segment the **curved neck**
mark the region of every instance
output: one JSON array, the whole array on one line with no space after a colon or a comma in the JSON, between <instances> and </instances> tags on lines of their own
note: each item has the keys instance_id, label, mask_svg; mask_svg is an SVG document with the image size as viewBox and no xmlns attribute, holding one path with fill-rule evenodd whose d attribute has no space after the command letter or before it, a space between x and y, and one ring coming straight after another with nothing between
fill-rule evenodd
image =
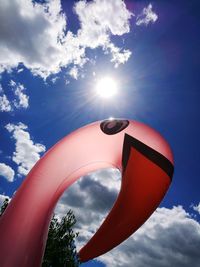
<instances>
[{"instance_id":1,"label":"curved neck","mask_svg":"<svg viewBox=\"0 0 200 267\"><path fill-rule=\"evenodd\" d=\"M42 166L43 162L41 161L30 173L20 188L15 195L1 219L0 222L0 235L1 239L0 250L0 266L3 267L17 266L30 267L40 267L47 237L49 225L55 205L62 194L69 186L79 178L89 172L102 168L113 167L112 163L100 162L94 162L83 166L74 171L70 174L66 173L67 163L61 174L60 170L59 168L60 175L56 177ZM12 250L12 255L8 256L11 250Z\"/></svg>"}]
</instances>

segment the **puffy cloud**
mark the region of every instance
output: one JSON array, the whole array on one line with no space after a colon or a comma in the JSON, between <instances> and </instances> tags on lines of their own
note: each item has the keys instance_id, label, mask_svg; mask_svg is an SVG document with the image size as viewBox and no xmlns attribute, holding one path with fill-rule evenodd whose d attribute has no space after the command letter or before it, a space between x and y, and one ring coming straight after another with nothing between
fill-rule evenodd
<instances>
[{"instance_id":1,"label":"puffy cloud","mask_svg":"<svg viewBox=\"0 0 200 267\"><path fill-rule=\"evenodd\" d=\"M77 36L80 41L81 45L92 48L102 47L105 52L110 51L112 56L112 60L111 61L115 63L115 66L125 63L131 55L131 51L116 47L110 40L110 35L116 35L120 36L130 31L129 20L133 14L126 8L124 1L118 0L111 0L107 1L103 0L95 0L90 2L82 1L77 2L74 9L79 18L82 27L78 30Z\"/></svg>"},{"instance_id":2,"label":"puffy cloud","mask_svg":"<svg viewBox=\"0 0 200 267\"><path fill-rule=\"evenodd\" d=\"M78 78L78 68L75 66L71 68L69 72L69 75L73 77L73 78L77 80Z\"/></svg>"},{"instance_id":3,"label":"puffy cloud","mask_svg":"<svg viewBox=\"0 0 200 267\"><path fill-rule=\"evenodd\" d=\"M76 3L74 9L79 18L81 24L81 28L78 32L78 35L83 45L93 48L95 48L101 45L104 46L109 40L109 34L116 35L122 35L129 32L130 30L129 24L129 20L132 14L127 10L124 1L118 0L108 0L110 1L102 0L96 0L88 2L84 1L80 1Z\"/></svg>"},{"instance_id":4,"label":"puffy cloud","mask_svg":"<svg viewBox=\"0 0 200 267\"><path fill-rule=\"evenodd\" d=\"M21 62L34 73L42 76L46 76L53 72L57 72L59 69L59 64L61 60L62 52L62 46L61 42L66 26L66 19L64 15L60 13L61 9L60 1L52 0L43 5L38 3L34 3L30 0L13 0L12 2L8 1L0 1L0 52L0 66L1 70L10 69L17 66Z\"/></svg>"},{"instance_id":5,"label":"puffy cloud","mask_svg":"<svg viewBox=\"0 0 200 267\"><path fill-rule=\"evenodd\" d=\"M51 81L54 85L56 83L59 78L60 77L55 77L51 79Z\"/></svg>"},{"instance_id":6,"label":"puffy cloud","mask_svg":"<svg viewBox=\"0 0 200 267\"><path fill-rule=\"evenodd\" d=\"M34 74L45 78L52 74L58 73L62 67L77 65L82 67L88 60L86 53L86 48L93 48L102 47L105 53L111 43L110 38L111 35L122 35L129 32L129 20L132 14L127 10L124 1L120 0L111 0L107 1L97 0L87 2L85 1L78 1L75 5L74 9L80 21L80 28L75 35L71 31L67 31L66 16L62 10L60 0L50 0L42 4L28 0L13 0L12 2L8 1L0 1L0 72L17 67L19 63L23 63ZM131 53L129 50L125 50L116 47L116 49L110 49L110 52L113 56L113 62L118 65L127 61Z\"/></svg>"},{"instance_id":7,"label":"puffy cloud","mask_svg":"<svg viewBox=\"0 0 200 267\"><path fill-rule=\"evenodd\" d=\"M111 62L113 62L115 67L117 68L120 64L124 64L128 60L131 55L132 54L130 50L126 49L123 49L123 50L120 48L115 46L115 45L111 43L107 46L107 50L110 50L112 54L112 57Z\"/></svg>"},{"instance_id":8,"label":"puffy cloud","mask_svg":"<svg viewBox=\"0 0 200 267\"><path fill-rule=\"evenodd\" d=\"M144 8L141 14L137 16L136 23L137 26L143 25L147 25L146 26L151 22L152 23L156 23L154 22L158 19L158 15L152 10L152 4L150 4L145 8Z\"/></svg>"},{"instance_id":9,"label":"puffy cloud","mask_svg":"<svg viewBox=\"0 0 200 267\"><path fill-rule=\"evenodd\" d=\"M3 178L7 179L8 182L13 182L15 173L13 169L9 166L4 163L0 163L0 176L5 177Z\"/></svg>"},{"instance_id":10,"label":"puffy cloud","mask_svg":"<svg viewBox=\"0 0 200 267\"><path fill-rule=\"evenodd\" d=\"M19 83L20 84L18 84L12 80L10 82L10 86L13 88L15 96L17 96L18 99L15 99L14 102L14 106L17 108L28 108L29 104L29 97L24 93L25 89L24 85Z\"/></svg>"},{"instance_id":11,"label":"puffy cloud","mask_svg":"<svg viewBox=\"0 0 200 267\"><path fill-rule=\"evenodd\" d=\"M11 104L10 103L6 95L4 93L1 97L0 95L0 111L4 112L8 112L12 110Z\"/></svg>"},{"instance_id":12,"label":"puffy cloud","mask_svg":"<svg viewBox=\"0 0 200 267\"><path fill-rule=\"evenodd\" d=\"M200 214L200 202L197 206L193 206L193 209Z\"/></svg>"},{"instance_id":13,"label":"puffy cloud","mask_svg":"<svg viewBox=\"0 0 200 267\"><path fill-rule=\"evenodd\" d=\"M112 206L114 201L117 196L119 190L120 184L120 178L121 176L118 170L114 169L105 169L82 178L76 183L67 190L60 200L56 208L56 214L61 217L66 214L67 210L71 208L74 212L77 220L76 229L80 234L79 239L78 247L82 246L92 235L96 230L104 218L106 214Z\"/></svg>"},{"instance_id":14,"label":"puffy cloud","mask_svg":"<svg viewBox=\"0 0 200 267\"><path fill-rule=\"evenodd\" d=\"M14 93L15 99L10 101L9 100L3 90L2 86L0 86L0 95L1 93L0 100L0 111L3 112L8 112L14 110L14 108L20 109L21 108L28 108L29 104L29 96L27 96L24 92L26 89L23 84L18 83L18 85L15 81L11 80L9 84L12 88Z\"/></svg>"},{"instance_id":15,"label":"puffy cloud","mask_svg":"<svg viewBox=\"0 0 200 267\"><path fill-rule=\"evenodd\" d=\"M18 173L21 175L27 175L30 170L34 165L40 158L40 153L44 152L46 150L44 145L43 145L39 143L34 143L31 139L30 135L27 130L28 128L25 124L21 123L17 125L9 123L5 126L7 130L11 133L12 133L12 136L15 140L15 151L13 154L12 159L18 166Z\"/></svg>"},{"instance_id":16,"label":"puffy cloud","mask_svg":"<svg viewBox=\"0 0 200 267\"><path fill-rule=\"evenodd\" d=\"M137 267L149 266L162 267L168 267L173 266L180 267L199 266L200 258L199 252L200 246L200 224L194 219L180 206L171 209L165 208L158 208L157 210L143 226L131 237L125 242L107 254L99 258L102 261L109 267L112 262L112 266L121 266L128 267L133 265Z\"/></svg>"},{"instance_id":17,"label":"puffy cloud","mask_svg":"<svg viewBox=\"0 0 200 267\"><path fill-rule=\"evenodd\" d=\"M199 266L200 258L199 250L200 248L200 225L198 221L188 213L185 210L182 206L176 206L172 208L159 208L139 230L122 244L117 247L103 256L97 258L107 266L120 267L128 267L132 266L139 267L147 266L164 267L169 267L173 266L180 267ZM74 212L77 220L76 229L79 233L79 237L77 241L77 247L79 248L87 242L96 231L112 206L118 194L120 186L120 174L118 170L114 169L106 169L83 177L66 191L60 200L56 208L56 214L61 217L71 208Z\"/></svg>"}]
</instances>

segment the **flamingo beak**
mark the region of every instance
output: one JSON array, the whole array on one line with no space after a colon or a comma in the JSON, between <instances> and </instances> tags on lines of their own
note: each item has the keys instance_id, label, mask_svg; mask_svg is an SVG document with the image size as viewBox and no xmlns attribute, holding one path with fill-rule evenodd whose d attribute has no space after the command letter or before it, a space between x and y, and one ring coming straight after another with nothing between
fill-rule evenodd
<instances>
[{"instance_id":1,"label":"flamingo beak","mask_svg":"<svg viewBox=\"0 0 200 267\"><path fill-rule=\"evenodd\" d=\"M83 248L79 252L80 261L85 262L89 260L105 253L113 248L129 237L133 233L144 223L160 204L171 182L174 168L172 163L167 158L157 151L131 136L126 133L124 139L122 162L123 167L121 188L117 199L113 207L105 220L96 233Z\"/></svg>"}]
</instances>

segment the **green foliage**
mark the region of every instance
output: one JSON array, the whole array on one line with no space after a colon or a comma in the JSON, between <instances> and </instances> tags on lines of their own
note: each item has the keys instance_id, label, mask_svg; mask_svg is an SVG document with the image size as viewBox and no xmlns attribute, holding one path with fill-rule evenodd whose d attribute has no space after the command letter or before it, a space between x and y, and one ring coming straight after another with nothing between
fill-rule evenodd
<instances>
[{"instance_id":1,"label":"green foliage","mask_svg":"<svg viewBox=\"0 0 200 267\"><path fill-rule=\"evenodd\" d=\"M47 242L44 256L43 258L42 267L78 267L80 264L77 254L74 240L79 234L74 232L72 228L75 224L76 220L72 210L69 210L66 216L64 216L60 222L54 215L50 224ZM9 203L9 199L7 197L3 203L0 209L0 216L3 214Z\"/></svg>"},{"instance_id":2,"label":"green foliage","mask_svg":"<svg viewBox=\"0 0 200 267\"><path fill-rule=\"evenodd\" d=\"M59 223L58 219L54 216L53 217L50 224L47 243L42 265L42 267L75 267L79 266L79 263L77 255L76 250L74 239L78 236L78 233L74 233L72 228L76 222L75 216L71 210L69 210L66 216L65 215Z\"/></svg>"},{"instance_id":3,"label":"green foliage","mask_svg":"<svg viewBox=\"0 0 200 267\"><path fill-rule=\"evenodd\" d=\"M9 199L7 198L5 198L0 210L0 216L3 214L9 203Z\"/></svg>"}]
</instances>

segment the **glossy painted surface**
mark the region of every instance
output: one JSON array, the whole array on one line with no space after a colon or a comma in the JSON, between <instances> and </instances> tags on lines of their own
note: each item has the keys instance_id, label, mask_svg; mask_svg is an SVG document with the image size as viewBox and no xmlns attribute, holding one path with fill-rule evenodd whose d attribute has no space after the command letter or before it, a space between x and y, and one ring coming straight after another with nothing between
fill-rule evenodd
<instances>
[{"instance_id":1,"label":"glossy painted surface","mask_svg":"<svg viewBox=\"0 0 200 267\"><path fill-rule=\"evenodd\" d=\"M82 176L92 171L113 166L119 168L122 172L122 162L124 139L125 133L135 138L161 154L173 164L173 157L169 146L159 133L158 133L151 128L139 122L129 120L129 124L125 128L121 127L119 132L112 134L107 134L102 131L100 127L101 122L97 122L86 126L77 130L64 138L49 150L37 163L30 172L21 186L13 198L9 206L0 220L0 267L7 267L21 266L25 267L40 266L45 247L49 223L55 206L62 193L73 183ZM171 181L169 176L158 166L135 149L131 148L128 162L122 178L122 186L117 200L105 221L97 232L89 242L81 250L79 254L82 261L86 261L102 254L113 248L124 240L141 226L157 207L164 196ZM117 126L112 123L110 127Z\"/></svg>"}]
</instances>

